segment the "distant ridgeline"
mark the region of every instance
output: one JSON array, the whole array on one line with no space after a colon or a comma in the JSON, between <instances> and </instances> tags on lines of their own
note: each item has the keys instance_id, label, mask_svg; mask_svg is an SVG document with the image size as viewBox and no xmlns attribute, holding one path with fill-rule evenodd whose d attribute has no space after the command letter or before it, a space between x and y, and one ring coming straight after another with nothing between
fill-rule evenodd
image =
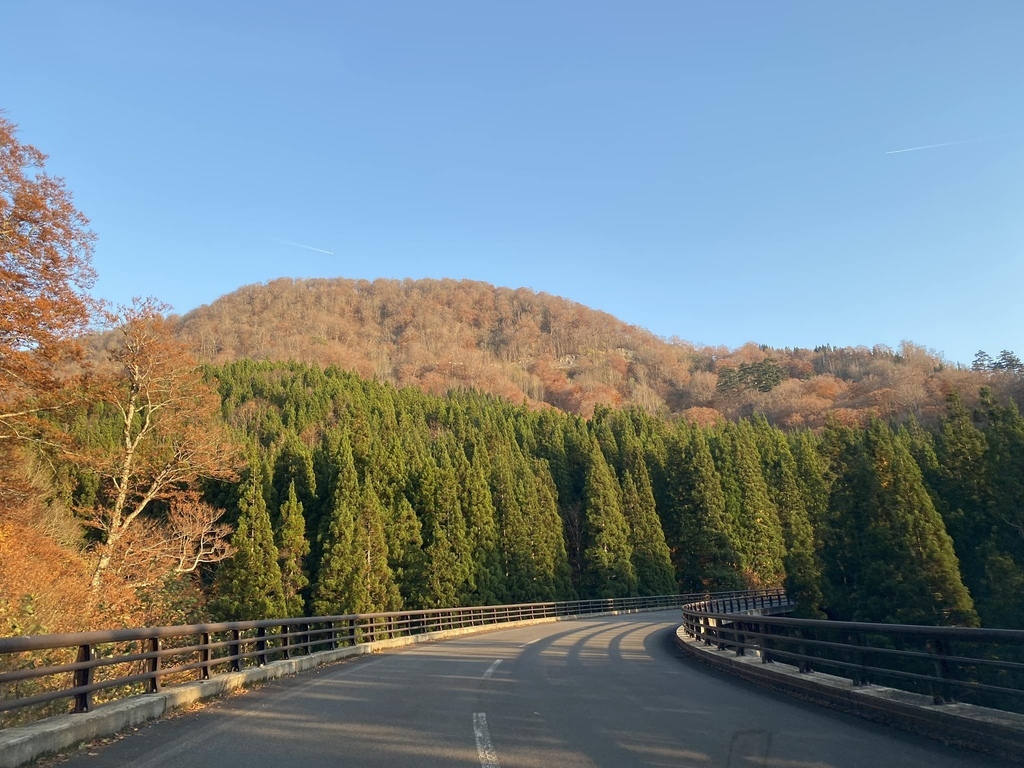
<instances>
[{"instance_id":1,"label":"distant ridgeline","mask_svg":"<svg viewBox=\"0 0 1024 768\"><path fill-rule=\"evenodd\" d=\"M532 408L475 391L435 395L365 379L339 369L244 360L208 368L207 375L221 390L225 420L250 444L249 468L238 483L219 483L207 489L207 498L230 510L236 556L219 564L208 585L214 616L226 619L381 611L393 609L663 593L675 591L785 585L805 616L909 623L1024 627L1019 601L1024 589L1024 418L983 391L973 413L953 394L933 430L910 420L897 428L877 419L861 427L832 422L819 432L779 430L761 416L704 426L653 416L642 409L616 410L598 406L590 420L548 408ZM772 376L764 367L746 375Z\"/></svg>"}]
</instances>

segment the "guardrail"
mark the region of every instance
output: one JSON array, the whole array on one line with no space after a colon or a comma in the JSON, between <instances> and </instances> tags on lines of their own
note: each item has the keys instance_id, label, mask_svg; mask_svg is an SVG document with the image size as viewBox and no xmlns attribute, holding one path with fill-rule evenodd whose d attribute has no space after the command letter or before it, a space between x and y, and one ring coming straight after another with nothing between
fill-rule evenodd
<instances>
[{"instance_id":1,"label":"guardrail","mask_svg":"<svg viewBox=\"0 0 1024 768\"><path fill-rule=\"evenodd\" d=\"M3 713L47 706L42 716L68 711L87 712L93 707L95 694L105 701L159 691L164 685L182 683L269 662L358 643L429 632L534 619L582 615L619 611L676 608L700 595L689 594L406 611L385 613L293 618L0 638L0 726L14 724ZM722 593L722 598L747 593Z\"/></svg>"},{"instance_id":2,"label":"guardrail","mask_svg":"<svg viewBox=\"0 0 1024 768\"><path fill-rule=\"evenodd\" d=\"M1018 630L887 624L802 619L755 614L780 610L777 595L763 595L711 596L682 606L683 626L685 633L705 643L743 655L749 652L759 654L763 663L779 661L797 666L801 672L833 671L859 685L873 683L930 695L936 704L958 701L1014 711L1024 711L1024 631Z\"/></svg>"}]
</instances>

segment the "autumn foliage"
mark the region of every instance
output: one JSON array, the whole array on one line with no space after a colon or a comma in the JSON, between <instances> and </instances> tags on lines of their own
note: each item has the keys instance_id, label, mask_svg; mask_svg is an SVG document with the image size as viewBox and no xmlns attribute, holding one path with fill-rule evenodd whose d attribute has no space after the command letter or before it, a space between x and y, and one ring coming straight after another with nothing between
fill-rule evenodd
<instances>
[{"instance_id":1,"label":"autumn foliage","mask_svg":"<svg viewBox=\"0 0 1024 768\"><path fill-rule=\"evenodd\" d=\"M61 180L45 173L45 154L17 140L15 126L0 115L0 562L0 632L34 633L169 620L183 617L171 593L187 592L195 583L175 578L230 555L229 528L221 519L225 511L205 503L195 485L200 478L231 478L236 464L234 448L219 423L219 398L204 381L196 362L171 334L159 304L148 300L116 313L106 313L88 293L95 277L91 262L95 237ZM107 349L93 361L84 359L81 337L104 314L114 328Z\"/></svg>"},{"instance_id":2,"label":"autumn foliage","mask_svg":"<svg viewBox=\"0 0 1024 768\"><path fill-rule=\"evenodd\" d=\"M94 235L88 228L88 220L76 209L63 181L44 172L46 156L33 147L18 142L14 125L0 114L0 442L31 434L25 425L27 418L54 404L56 365L77 354L76 337L87 328L95 305L87 293L95 278L91 263Z\"/></svg>"},{"instance_id":3,"label":"autumn foliage","mask_svg":"<svg viewBox=\"0 0 1024 768\"><path fill-rule=\"evenodd\" d=\"M91 587L98 590L109 571L138 583L141 573L157 579L165 572L190 573L204 562L216 562L230 553L224 540L228 530L219 522L220 512L204 504L192 490L198 479L233 479L239 455L219 423L220 398L204 380L196 362L180 342L174 338L157 302L143 301L109 316L115 326L108 355L109 368L101 369L94 419L112 425L109 431L88 432L79 439L78 462L97 478L99 488L89 509L82 510L89 524L100 533ZM153 515L156 502L169 503L169 512L161 518Z\"/></svg>"},{"instance_id":4,"label":"autumn foliage","mask_svg":"<svg viewBox=\"0 0 1024 768\"><path fill-rule=\"evenodd\" d=\"M178 319L176 333L201 360L218 363L246 358L335 365L367 377L438 394L452 390L474 389L537 406L549 406L589 418L597 405L635 407L664 416L680 415L701 425L763 413L771 423L788 428L821 428L832 418L862 425L876 417L899 420L912 416L931 425L943 416L947 394L959 390L974 404L981 385L1024 404L1024 375L1008 368L967 369L947 362L939 354L905 341L896 350L884 346L848 348L831 347L773 349L750 343L736 349L697 346L675 339L667 340L569 300L523 288L513 290L467 280L408 280L284 279L244 287Z\"/></svg>"}]
</instances>

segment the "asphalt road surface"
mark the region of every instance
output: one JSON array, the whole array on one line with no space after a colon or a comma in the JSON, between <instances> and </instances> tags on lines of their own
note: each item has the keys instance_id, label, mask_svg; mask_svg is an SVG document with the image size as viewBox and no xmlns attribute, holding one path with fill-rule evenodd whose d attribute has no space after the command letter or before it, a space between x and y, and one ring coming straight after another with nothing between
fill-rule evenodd
<instances>
[{"instance_id":1,"label":"asphalt road surface","mask_svg":"<svg viewBox=\"0 0 1024 768\"><path fill-rule=\"evenodd\" d=\"M216 702L195 713L175 716L143 727L112 744L80 750L61 765L69 768L123 766L135 768L251 768L255 766L463 766L471 768L682 766L688 768L966 768L1004 765L999 761L789 699L728 678L681 657L671 640L679 614L670 611L564 622L494 632L360 658L284 680Z\"/></svg>"}]
</instances>

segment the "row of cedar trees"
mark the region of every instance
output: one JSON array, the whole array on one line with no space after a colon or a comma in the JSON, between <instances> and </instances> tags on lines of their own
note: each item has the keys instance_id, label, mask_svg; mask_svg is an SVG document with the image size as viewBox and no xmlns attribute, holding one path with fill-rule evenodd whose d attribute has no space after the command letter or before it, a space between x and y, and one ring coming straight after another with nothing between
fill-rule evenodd
<instances>
[{"instance_id":1,"label":"row of cedar trees","mask_svg":"<svg viewBox=\"0 0 1024 768\"><path fill-rule=\"evenodd\" d=\"M478 393L454 393L441 397L364 380L336 369L241 361L208 371L221 392L225 418L249 440L250 462L239 483L213 485L207 497L235 512L234 557L218 565L208 584L213 616L225 619L360 613L410 608L605 597L785 585L805 616L927 624L1024 626L1018 602L1024 583L1024 516L1020 507L1024 477L1024 420L1016 410L984 397L981 411L969 414L954 396L939 432L928 432L912 422L895 429L877 420L866 428L833 425L820 432L783 433L760 418L706 427L663 421L642 412L600 409L590 421L552 410L533 410Z\"/></svg>"}]
</instances>

